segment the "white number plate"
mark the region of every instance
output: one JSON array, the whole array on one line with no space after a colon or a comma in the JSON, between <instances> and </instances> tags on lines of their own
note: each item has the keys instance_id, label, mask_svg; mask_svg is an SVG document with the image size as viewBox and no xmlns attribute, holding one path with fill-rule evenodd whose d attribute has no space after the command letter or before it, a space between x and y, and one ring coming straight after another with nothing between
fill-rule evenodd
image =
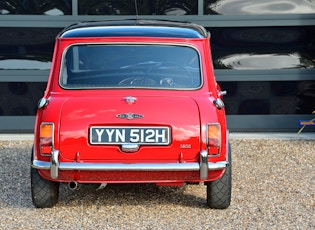
<instances>
[{"instance_id":1,"label":"white number plate","mask_svg":"<svg viewBox=\"0 0 315 230\"><path fill-rule=\"evenodd\" d=\"M123 144L130 143L134 143L142 145L170 145L170 131L169 127L124 127L100 126L90 127L90 144L99 145Z\"/></svg>"}]
</instances>

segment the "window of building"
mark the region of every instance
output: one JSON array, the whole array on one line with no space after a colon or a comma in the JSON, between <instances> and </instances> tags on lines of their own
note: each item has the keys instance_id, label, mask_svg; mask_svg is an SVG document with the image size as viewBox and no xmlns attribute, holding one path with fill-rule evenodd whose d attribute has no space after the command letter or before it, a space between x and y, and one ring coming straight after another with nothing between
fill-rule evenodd
<instances>
[{"instance_id":1,"label":"window of building","mask_svg":"<svg viewBox=\"0 0 315 230\"><path fill-rule=\"evenodd\" d=\"M213 56L215 69L230 69L241 70L264 69L304 69L315 68L315 26L302 26L300 27L253 27L231 28L207 28L211 33L211 39Z\"/></svg>"},{"instance_id":2,"label":"window of building","mask_svg":"<svg viewBox=\"0 0 315 230\"><path fill-rule=\"evenodd\" d=\"M270 15L293 14L315 14L315 2L311 0L266 0L262 1L252 0L204 0L204 14L207 15Z\"/></svg>"},{"instance_id":3,"label":"window of building","mask_svg":"<svg viewBox=\"0 0 315 230\"><path fill-rule=\"evenodd\" d=\"M0 116L35 116L37 109L37 104L39 100L43 95L46 87L47 82L0 82Z\"/></svg>"},{"instance_id":4,"label":"window of building","mask_svg":"<svg viewBox=\"0 0 315 230\"><path fill-rule=\"evenodd\" d=\"M17 15L47 15L52 16L71 15L72 13L72 0L43 0L39 1L31 0L6 0L0 2L0 15L8 15L12 14Z\"/></svg>"},{"instance_id":5,"label":"window of building","mask_svg":"<svg viewBox=\"0 0 315 230\"><path fill-rule=\"evenodd\" d=\"M221 89L227 90L228 94L224 97L226 105L226 111L228 115L278 115L282 114L286 115L303 114L311 114L315 107L315 81L248 81L244 82L220 82Z\"/></svg>"},{"instance_id":6,"label":"window of building","mask_svg":"<svg viewBox=\"0 0 315 230\"><path fill-rule=\"evenodd\" d=\"M22 27L24 28L16 27L4 27L0 29L0 70L49 70L50 68L54 45L56 35L63 29L59 28L32 28Z\"/></svg>"},{"instance_id":7,"label":"window of building","mask_svg":"<svg viewBox=\"0 0 315 230\"><path fill-rule=\"evenodd\" d=\"M138 15L198 15L198 1L194 0L137 0ZM106 0L102 1L94 0L78 0L79 15L136 15L135 1L125 0Z\"/></svg>"}]
</instances>

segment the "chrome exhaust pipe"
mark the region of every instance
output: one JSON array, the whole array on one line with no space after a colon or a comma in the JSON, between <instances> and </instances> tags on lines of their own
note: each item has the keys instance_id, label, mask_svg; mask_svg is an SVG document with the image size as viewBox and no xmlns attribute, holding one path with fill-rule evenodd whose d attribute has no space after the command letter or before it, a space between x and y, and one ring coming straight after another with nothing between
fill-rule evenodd
<instances>
[{"instance_id":1,"label":"chrome exhaust pipe","mask_svg":"<svg viewBox=\"0 0 315 230\"><path fill-rule=\"evenodd\" d=\"M96 191L104 189L106 187L107 183L96 184L92 183L94 184L86 184L84 183L82 184L75 181L72 181L68 183L68 188L73 191L76 190L82 189L83 190L92 190Z\"/></svg>"},{"instance_id":2,"label":"chrome exhaust pipe","mask_svg":"<svg viewBox=\"0 0 315 230\"><path fill-rule=\"evenodd\" d=\"M68 185L69 189L74 191L75 190L79 189L80 186L79 183L76 182L76 181L72 181L68 183Z\"/></svg>"},{"instance_id":3,"label":"chrome exhaust pipe","mask_svg":"<svg viewBox=\"0 0 315 230\"><path fill-rule=\"evenodd\" d=\"M99 184L99 186L100 187L96 188L96 192L97 191L104 189L107 185L107 183L103 183Z\"/></svg>"}]
</instances>

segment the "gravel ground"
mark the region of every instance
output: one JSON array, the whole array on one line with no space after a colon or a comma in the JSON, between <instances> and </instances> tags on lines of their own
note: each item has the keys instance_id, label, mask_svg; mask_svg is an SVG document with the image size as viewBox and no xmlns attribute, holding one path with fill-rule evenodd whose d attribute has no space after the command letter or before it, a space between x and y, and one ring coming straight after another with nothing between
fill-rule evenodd
<instances>
[{"instance_id":1,"label":"gravel ground","mask_svg":"<svg viewBox=\"0 0 315 230\"><path fill-rule=\"evenodd\" d=\"M158 187L152 184L111 185L100 191L71 191L63 184L60 189L59 203L52 209L37 209L33 207L31 200L29 171L30 159L31 141L0 141L0 229L148 229L292 229L315 229L315 140L245 140L233 139L231 142L233 162L233 189L231 206L225 210L213 210L206 208L206 188L202 185L187 185L183 188L173 187Z\"/></svg>"}]
</instances>

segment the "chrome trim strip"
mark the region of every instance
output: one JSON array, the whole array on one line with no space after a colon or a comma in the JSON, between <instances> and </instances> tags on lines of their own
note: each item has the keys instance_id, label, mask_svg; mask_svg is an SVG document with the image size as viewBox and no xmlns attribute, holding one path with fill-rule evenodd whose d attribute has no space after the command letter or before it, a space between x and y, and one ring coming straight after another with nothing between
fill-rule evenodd
<instances>
[{"instance_id":1,"label":"chrome trim strip","mask_svg":"<svg viewBox=\"0 0 315 230\"><path fill-rule=\"evenodd\" d=\"M60 165L58 160L59 156L59 152L58 150L54 150L52 151L51 160L51 165L50 170L51 178L56 179L58 178L59 167Z\"/></svg>"},{"instance_id":2,"label":"chrome trim strip","mask_svg":"<svg viewBox=\"0 0 315 230\"><path fill-rule=\"evenodd\" d=\"M133 164L113 163L88 163L66 162L60 162L59 165L59 170L71 170L94 171L200 171L200 166L198 162L191 163L137 163ZM32 166L34 168L42 170L48 170L52 168L50 162L41 161L37 160L34 160ZM208 170L218 170L225 169L230 162L224 161L214 163L210 162L208 164Z\"/></svg>"},{"instance_id":3,"label":"chrome trim strip","mask_svg":"<svg viewBox=\"0 0 315 230\"><path fill-rule=\"evenodd\" d=\"M200 179L207 179L208 177L208 166L209 168L208 163L209 165L208 160L208 154L206 150L202 150L204 151L201 151L200 156Z\"/></svg>"},{"instance_id":4,"label":"chrome trim strip","mask_svg":"<svg viewBox=\"0 0 315 230\"><path fill-rule=\"evenodd\" d=\"M208 170L221 170L226 168L229 164L229 162L227 161L224 161L220 162L215 162L217 163L208 162Z\"/></svg>"},{"instance_id":5,"label":"chrome trim strip","mask_svg":"<svg viewBox=\"0 0 315 230\"><path fill-rule=\"evenodd\" d=\"M212 162L208 162L208 154L206 150L200 151L200 162L180 163L89 163L67 162L59 162L59 151L54 149L51 154L51 160L50 162L35 160L34 159L32 163L32 167L37 169L44 170L50 170L50 175L52 179L57 179L59 175L59 170L66 170L70 171L74 170L83 171L200 171L200 180L206 180L208 177L208 170L221 170L226 168L229 163L228 161ZM131 150L132 148L128 149Z\"/></svg>"},{"instance_id":6,"label":"chrome trim strip","mask_svg":"<svg viewBox=\"0 0 315 230\"><path fill-rule=\"evenodd\" d=\"M40 170L50 170L50 166L51 164L50 162L35 160L33 160L32 165L32 167Z\"/></svg>"}]
</instances>

